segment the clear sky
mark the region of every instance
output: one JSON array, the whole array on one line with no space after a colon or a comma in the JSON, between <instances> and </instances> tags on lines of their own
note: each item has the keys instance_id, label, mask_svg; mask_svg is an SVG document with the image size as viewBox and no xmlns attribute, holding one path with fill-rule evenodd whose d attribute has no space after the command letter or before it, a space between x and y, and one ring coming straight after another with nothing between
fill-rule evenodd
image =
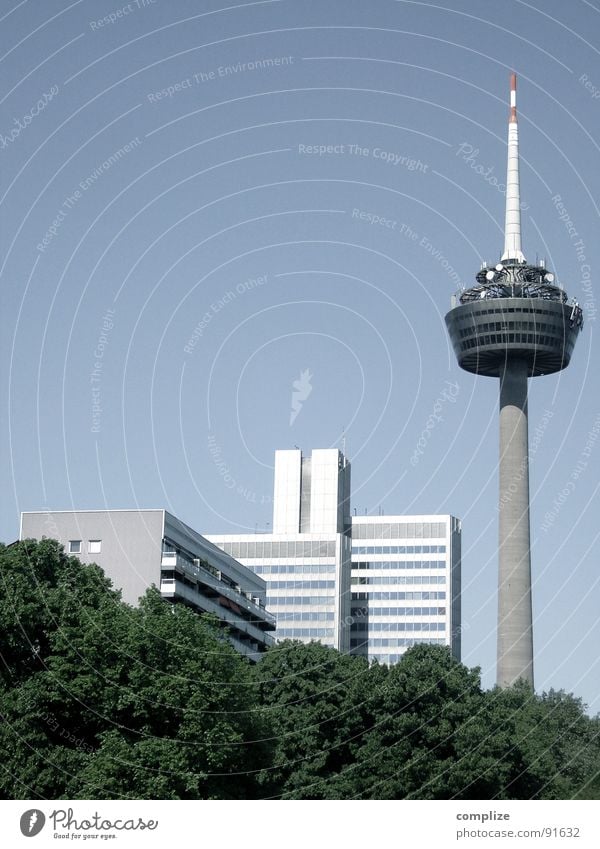
<instances>
[{"instance_id":1,"label":"clear sky","mask_svg":"<svg viewBox=\"0 0 600 849\"><path fill-rule=\"evenodd\" d=\"M270 528L273 455L276 448L345 446L352 462L353 505L359 513L452 513L463 520L463 661L482 667L485 686L494 683L497 561L498 382L459 371L443 322L455 289L471 284L482 260L498 261L502 240L509 71L518 72L524 253L531 262L541 257L583 306L586 321L571 364L562 374L530 380L531 514L537 688L566 688L600 711L599 534L600 402L597 341L600 169L600 9L586 0L408 2L404 0L273 0L228 5L219 0L93 0L1 2L0 167L2 326L2 540L17 539L19 510L164 506L202 533L239 532ZM293 393L304 397L293 416Z\"/></svg>"}]
</instances>

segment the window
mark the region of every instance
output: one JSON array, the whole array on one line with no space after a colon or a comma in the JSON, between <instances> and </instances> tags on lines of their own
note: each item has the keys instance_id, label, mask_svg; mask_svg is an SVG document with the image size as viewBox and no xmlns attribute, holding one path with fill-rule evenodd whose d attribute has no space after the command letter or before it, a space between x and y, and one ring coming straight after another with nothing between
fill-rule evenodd
<instances>
[{"instance_id":1,"label":"window","mask_svg":"<svg viewBox=\"0 0 600 849\"><path fill-rule=\"evenodd\" d=\"M76 554L81 553L81 540L69 540L69 553Z\"/></svg>"},{"instance_id":2,"label":"window","mask_svg":"<svg viewBox=\"0 0 600 849\"><path fill-rule=\"evenodd\" d=\"M92 554L101 553L102 540L88 540L88 552Z\"/></svg>"}]
</instances>

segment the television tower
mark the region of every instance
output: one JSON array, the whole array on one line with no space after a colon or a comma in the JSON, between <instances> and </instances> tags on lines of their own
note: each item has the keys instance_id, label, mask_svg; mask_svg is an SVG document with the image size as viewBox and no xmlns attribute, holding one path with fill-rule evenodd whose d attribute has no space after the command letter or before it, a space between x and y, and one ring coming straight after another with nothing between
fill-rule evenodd
<instances>
[{"instance_id":1,"label":"television tower","mask_svg":"<svg viewBox=\"0 0 600 849\"><path fill-rule=\"evenodd\" d=\"M513 72L510 78L510 104L506 193L505 239L501 261L491 268L484 262L476 276L476 285L453 297L453 307L445 318L448 331L460 367L471 373L500 378L499 427L499 545L497 681L500 687L509 686L522 677L533 687L533 664L529 492L527 378L559 372L568 365L583 322L582 310L574 299L570 301L542 260L538 265L528 264L522 251L521 238L518 135L516 103L516 76Z\"/></svg>"}]
</instances>

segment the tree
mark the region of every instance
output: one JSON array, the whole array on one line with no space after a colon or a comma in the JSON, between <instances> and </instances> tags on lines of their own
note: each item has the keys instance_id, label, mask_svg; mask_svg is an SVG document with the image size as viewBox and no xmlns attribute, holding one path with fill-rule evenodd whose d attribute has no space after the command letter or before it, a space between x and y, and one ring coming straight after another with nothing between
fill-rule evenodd
<instances>
[{"instance_id":1,"label":"tree","mask_svg":"<svg viewBox=\"0 0 600 849\"><path fill-rule=\"evenodd\" d=\"M490 737L485 710L485 697L480 685L479 669L469 670L453 658L448 648L429 644L420 644L408 649L400 662L390 668L381 687L369 686L370 695L366 704L370 715L356 758L353 786L348 789L349 795L372 799L488 798L501 787L506 767L499 764L498 751L502 749L501 741Z\"/></svg>"},{"instance_id":2,"label":"tree","mask_svg":"<svg viewBox=\"0 0 600 849\"><path fill-rule=\"evenodd\" d=\"M3 664L0 741L4 754L0 788L7 797L77 798L118 797L143 798L248 798L256 793L255 773L267 764L270 753L261 710L254 700L248 663L237 654L213 623L186 608L165 603L156 589L149 590L138 609L125 605L98 567L82 565L76 558L67 557L59 544L48 539L40 543L26 541L0 550L0 575L5 589L0 610L0 648Z\"/></svg>"},{"instance_id":3,"label":"tree","mask_svg":"<svg viewBox=\"0 0 600 849\"><path fill-rule=\"evenodd\" d=\"M568 799L573 798L594 798L592 789L600 776L600 727L598 718L592 719L585 714L585 707L579 699L562 691L551 690L536 696L530 687L521 682L505 690L496 689L489 693L489 698L513 725L512 745L522 753L522 774L515 779L512 798ZM527 795L519 786L525 774L529 777Z\"/></svg>"},{"instance_id":4,"label":"tree","mask_svg":"<svg viewBox=\"0 0 600 849\"><path fill-rule=\"evenodd\" d=\"M120 603L120 593L112 590L111 585L97 566L83 566L75 557L66 557L61 546L53 540L34 541L27 540L7 547L0 544L0 681L8 687L25 680L34 672L42 669L50 650L50 640L63 618L79 615L83 608L91 611L103 603Z\"/></svg>"},{"instance_id":5,"label":"tree","mask_svg":"<svg viewBox=\"0 0 600 849\"><path fill-rule=\"evenodd\" d=\"M600 797L600 718L589 719L580 700L557 690L537 696L523 681L508 689L481 690L479 669L469 669L453 658L447 647L421 643L408 649L399 664L389 667L340 653L321 644L286 641L273 647L254 668L234 650L214 621L183 606L167 604L156 589L149 590L136 609L125 604L98 567L67 556L57 541L27 541L0 548L0 749L0 790L6 798L117 798L228 799L266 797L301 799L548 799Z\"/></svg>"},{"instance_id":6,"label":"tree","mask_svg":"<svg viewBox=\"0 0 600 849\"><path fill-rule=\"evenodd\" d=\"M522 682L506 690L482 691L478 669L469 669L454 659L447 647L421 643L408 649L400 662L389 668L342 655L317 643L305 645L288 641L272 649L253 673L277 738L274 768L262 777L265 793L283 798L390 799L492 799L570 798L580 786L591 794L598 775L598 721L589 720L578 701L559 693L537 696Z\"/></svg>"},{"instance_id":7,"label":"tree","mask_svg":"<svg viewBox=\"0 0 600 849\"><path fill-rule=\"evenodd\" d=\"M115 707L115 727L101 734L100 747L82 774L86 794L93 796L100 792L111 795L150 798L234 799L256 797L256 773L268 763L270 751L265 739L269 736L250 684L249 664L201 617L183 606L166 604L157 591L149 591L135 612L125 648L128 659L127 668Z\"/></svg>"},{"instance_id":8,"label":"tree","mask_svg":"<svg viewBox=\"0 0 600 849\"><path fill-rule=\"evenodd\" d=\"M264 794L290 799L306 799L344 798L337 794L332 780L345 767L351 764L355 738L362 732L362 723L356 699L358 681L370 673L366 660L341 654L316 642L305 644L287 639L269 650L253 671L259 699L264 706L276 743L273 767L262 775Z\"/></svg>"}]
</instances>

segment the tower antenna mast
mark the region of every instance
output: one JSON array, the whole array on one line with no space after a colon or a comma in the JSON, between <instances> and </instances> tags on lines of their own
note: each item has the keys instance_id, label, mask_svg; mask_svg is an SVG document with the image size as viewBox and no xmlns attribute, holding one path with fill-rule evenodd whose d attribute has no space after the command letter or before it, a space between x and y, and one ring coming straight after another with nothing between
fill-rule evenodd
<instances>
[{"instance_id":1,"label":"tower antenna mast","mask_svg":"<svg viewBox=\"0 0 600 849\"><path fill-rule=\"evenodd\" d=\"M521 220L520 197L518 125L516 103L517 83L516 74L512 73L510 79L510 106L508 130L507 170L506 193L505 226L505 234L504 251L502 255L502 261L515 261L521 263L526 261L521 246Z\"/></svg>"}]
</instances>

